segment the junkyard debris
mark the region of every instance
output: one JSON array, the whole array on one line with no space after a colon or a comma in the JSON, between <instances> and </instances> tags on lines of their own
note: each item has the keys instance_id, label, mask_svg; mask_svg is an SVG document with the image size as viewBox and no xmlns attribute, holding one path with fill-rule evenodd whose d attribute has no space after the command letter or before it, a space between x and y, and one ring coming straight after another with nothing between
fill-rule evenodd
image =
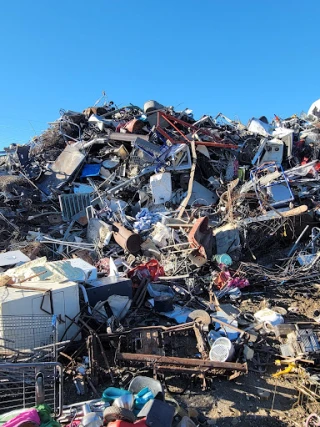
<instances>
[{"instance_id":1,"label":"junkyard debris","mask_svg":"<svg viewBox=\"0 0 320 427\"><path fill-rule=\"evenodd\" d=\"M130 423L145 425L170 425L176 421L160 381L133 390L133 381L125 393L125 373L145 369L163 381L170 376L199 378L204 391L214 376L223 375L231 379L250 372L263 373L275 360L279 370L273 378L298 374L299 405L305 396L319 403L319 393L311 390L310 384L320 384L312 371L320 352L320 316L318 308L302 314L298 298L316 302L320 271L320 183L320 131L319 100L312 104L308 113L284 118L277 116L269 123L266 117L252 118L247 126L221 114L195 119L191 110L178 111L154 101L147 101L142 108L131 104L121 108L102 99L102 105L87 108L82 112L62 110L61 115L45 132L25 145L11 144L0 157L0 297L0 362L8 364L8 371L0 382L1 414L8 409L6 381L11 381L10 366L37 363L36 375L49 363L63 362L66 383L79 395L93 394L98 400L79 404L77 411L64 411L63 421L87 425L120 425ZM182 415L176 424L193 426L193 421ZM53 410L60 416L63 411L54 398ZM261 401L270 397L268 390L259 393ZM147 382L146 376L136 376L135 381ZM120 394L107 399L107 391ZM24 407L31 406L24 394Z\"/></svg>"}]
</instances>

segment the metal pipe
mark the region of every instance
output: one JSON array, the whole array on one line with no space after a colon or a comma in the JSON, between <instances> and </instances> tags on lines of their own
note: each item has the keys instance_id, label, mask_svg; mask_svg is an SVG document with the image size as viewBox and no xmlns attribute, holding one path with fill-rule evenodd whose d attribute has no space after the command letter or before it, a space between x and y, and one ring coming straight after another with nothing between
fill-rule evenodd
<instances>
[{"instance_id":1,"label":"metal pipe","mask_svg":"<svg viewBox=\"0 0 320 427\"><path fill-rule=\"evenodd\" d=\"M116 222L112 224L118 231L114 232L113 236L116 242L125 250L132 254L136 254L140 251L141 247L141 237L137 234L132 232L124 227L121 223Z\"/></svg>"},{"instance_id":2,"label":"metal pipe","mask_svg":"<svg viewBox=\"0 0 320 427\"><path fill-rule=\"evenodd\" d=\"M289 257L292 255L301 239L308 229L309 227L309 225L307 225L301 233L290 250L288 254L288 258Z\"/></svg>"},{"instance_id":3,"label":"metal pipe","mask_svg":"<svg viewBox=\"0 0 320 427\"><path fill-rule=\"evenodd\" d=\"M179 213L177 217L179 219L181 219L187 206L191 196L193 187L195 171L196 167L197 159L197 155L194 141L191 141L190 144L191 148L192 160L192 165L190 173L190 177L188 185L188 189L187 194L185 198L182 202L179 207Z\"/></svg>"},{"instance_id":4,"label":"metal pipe","mask_svg":"<svg viewBox=\"0 0 320 427\"><path fill-rule=\"evenodd\" d=\"M106 190L106 194L108 195L112 195L116 193L119 190L128 186L136 180L149 173L153 173L156 167L157 166L148 166L141 171L141 173L134 177L126 180L127 181L122 182L119 184L115 186L114 186L110 189ZM101 186L100 184L100 186L99 189Z\"/></svg>"},{"instance_id":5,"label":"metal pipe","mask_svg":"<svg viewBox=\"0 0 320 427\"><path fill-rule=\"evenodd\" d=\"M91 315L93 314L91 308L89 304L89 301L86 289L83 284L81 284L79 283L78 285L82 292L84 300L87 305L88 311Z\"/></svg>"},{"instance_id":6,"label":"metal pipe","mask_svg":"<svg viewBox=\"0 0 320 427\"><path fill-rule=\"evenodd\" d=\"M38 242L43 243L61 244L61 245L73 247L83 249L92 249L92 251L95 247L95 245L87 243L79 242L81 243L71 242L65 242L61 240L51 238L45 237L47 236L42 236L42 239L45 239Z\"/></svg>"},{"instance_id":7,"label":"metal pipe","mask_svg":"<svg viewBox=\"0 0 320 427\"><path fill-rule=\"evenodd\" d=\"M182 279L189 278L189 274L183 274L185 275L169 276L159 276L157 281L162 281L177 280Z\"/></svg>"}]
</instances>

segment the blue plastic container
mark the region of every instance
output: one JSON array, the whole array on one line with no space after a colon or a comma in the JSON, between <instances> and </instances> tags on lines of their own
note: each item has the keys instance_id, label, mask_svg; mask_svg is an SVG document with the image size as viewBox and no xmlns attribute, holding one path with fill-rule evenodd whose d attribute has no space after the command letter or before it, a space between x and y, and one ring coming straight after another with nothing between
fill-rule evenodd
<instances>
[{"instance_id":1,"label":"blue plastic container","mask_svg":"<svg viewBox=\"0 0 320 427\"><path fill-rule=\"evenodd\" d=\"M228 254L219 254L215 255L215 259L218 264L223 264L227 266L231 266L233 262L231 258Z\"/></svg>"},{"instance_id":2,"label":"blue plastic container","mask_svg":"<svg viewBox=\"0 0 320 427\"><path fill-rule=\"evenodd\" d=\"M102 396L102 400L105 402L111 403L112 404L115 399L124 395L131 394L131 392L127 390L121 389L114 387L109 387L103 392Z\"/></svg>"},{"instance_id":3,"label":"blue plastic container","mask_svg":"<svg viewBox=\"0 0 320 427\"><path fill-rule=\"evenodd\" d=\"M137 409L142 409L147 402L155 397L148 387L145 387L137 393L135 397L134 408Z\"/></svg>"}]
</instances>

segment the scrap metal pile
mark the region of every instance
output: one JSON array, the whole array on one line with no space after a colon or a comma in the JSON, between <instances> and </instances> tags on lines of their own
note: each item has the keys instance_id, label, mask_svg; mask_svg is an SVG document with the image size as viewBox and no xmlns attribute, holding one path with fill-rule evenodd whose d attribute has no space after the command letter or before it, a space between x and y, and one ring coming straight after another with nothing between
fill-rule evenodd
<instances>
[{"instance_id":1,"label":"scrap metal pile","mask_svg":"<svg viewBox=\"0 0 320 427\"><path fill-rule=\"evenodd\" d=\"M265 295L276 287L281 292L298 288L312 294L313 285L320 281L320 187L318 173L320 169L320 100L314 103L307 114L283 119L275 116L271 124L265 117L251 119L246 126L221 114L195 119L191 110L176 111L155 101L147 101L142 108L133 105L117 108L113 102L87 108L83 112L61 111L61 115L43 134L24 145L10 145L0 158L0 268L1 315L31 315L27 308L19 309L16 301L6 312L10 291L41 292L39 313L57 316L59 340L73 344L82 337L88 340L72 354L61 353L68 361L66 372L72 375L78 394L84 394L83 379L87 378L94 391L100 374L104 374L114 382L119 365L149 365L157 372L196 373L203 377L211 373L232 372L231 377L248 370L247 361L259 367L257 355L307 358L320 350L320 327L300 324L289 317L283 325L287 311L273 310L264 299L259 311L242 307L247 295ZM0 322L0 343L12 360L26 362L20 343L15 354L12 334L5 339L5 327ZM266 337L271 333L277 338L278 348L272 347ZM43 340L39 339L34 348L43 353ZM79 363L75 359L84 352L89 358ZM63 314L60 301L62 289L65 293Z\"/></svg>"},{"instance_id":2,"label":"scrap metal pile","mask_svg":"<svg viewBox=\"0 0 320 427\"><path fill-rule=\"evenodd\" d=\"M1 228L1 250L22 249L34 257L43 251L51 260L76 256L79 250L85 251L101 273L109 273L109 256L116 259L121 270L126 272L139 263L155 258L163 265L165 276L187 275L204 277L203 271L217 270L214 255L229 254L233 261L254 261L279 246L279 236L287 237L286 246L301 233L299 226L291 220L303 214L310 216L310 223L317 223L319 213L317 209L320 198L318 180L319 135L320 131L317 103L312 106L308 115L304 117L293 116L283 121L277 115L271 125L266 118L251 119L247 127L220 114L215 119L207 115L196 121L189 109L177 112L154 101L147 101L142 109L132 105L117 110L112 102L104 106L87 108L83 113L61 110L61 116L49 129L26 145L11 145L1 158L0 200ZM299 269L296 262L292 262L275 275L263 272L276 281L296 280L317 262L309 257L303 261L304 268ZM250 264L240 269L257 276L262 270ZM306 250L314 253L317 236ZM310 236L311 229L303 234Z\"/></svg>"}]
</instances>

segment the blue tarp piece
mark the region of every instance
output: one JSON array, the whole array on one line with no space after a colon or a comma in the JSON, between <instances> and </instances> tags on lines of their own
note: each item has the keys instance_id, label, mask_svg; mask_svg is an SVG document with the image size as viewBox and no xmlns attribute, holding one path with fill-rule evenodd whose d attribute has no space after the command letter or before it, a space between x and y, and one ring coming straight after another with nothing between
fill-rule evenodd
<instances>
[{"instance_id":1,"label":"blue tarp piece","mask_svg":"<svg viewBox=\"0 0 320 427\"><path fill-rule=\"evenodd\" d=\"M93 176L98 176L100 173L101 164L85 164L82 170L81 174L81 178L83 178Z\"/></svg>"}]
</instances>

